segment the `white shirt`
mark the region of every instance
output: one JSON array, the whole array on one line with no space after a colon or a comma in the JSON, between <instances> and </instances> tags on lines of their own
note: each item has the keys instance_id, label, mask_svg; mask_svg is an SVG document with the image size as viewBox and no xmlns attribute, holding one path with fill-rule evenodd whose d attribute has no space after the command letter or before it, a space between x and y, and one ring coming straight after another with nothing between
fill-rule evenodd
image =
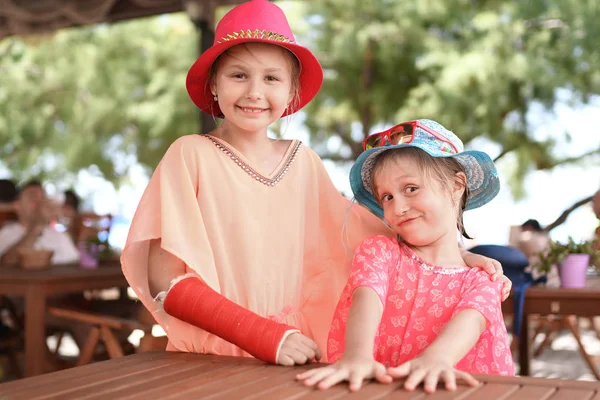
<instances>
[{"instance_id":1,"label":"white shirt","mask_svg":"<svg viewBox=\"0 0 600 400\"><path fill-rule=\"evenodd\" d=\"M47 225L34 243L34 249L42 249L55 251L50 262L53 264L59 264L79 262L79 252L73 243L69 235L65 232L59 232L54 230ZM21 240L26 235L26 228L18 222L5 224L0 231L0 257L9 249Z\"/></svg>"}]
</instances>

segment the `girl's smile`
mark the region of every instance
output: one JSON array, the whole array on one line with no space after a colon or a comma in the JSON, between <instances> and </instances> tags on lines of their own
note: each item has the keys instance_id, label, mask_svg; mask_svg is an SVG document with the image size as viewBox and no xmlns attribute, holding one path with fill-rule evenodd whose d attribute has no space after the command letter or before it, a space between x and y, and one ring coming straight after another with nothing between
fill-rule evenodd
<instances>
[{"instance_id":1,"label":"girl's smile","mask_svg":"<svg viewBox=\"0 0 600 400\"><path fill-rule=\"evenodd\" d=\"M400 221L397 225L398 227L403 226L401 227L406 227L406 226L411 224L411 223L416 221L419 217L412 217Z\"/></svg>"},{"instance_id":2,"label":"girl's smile","mask_svg":"<svg viewBox=\"0 0 600 400\"><path fill-rule=\"evenodd\" d=\"M218 100L218 104L225 117L223 125L236 131L265 134L268 126L280 118L293 98L292 85L292 55L287 50L271 44L249 43L232 47L219 61L217 74L212 89Z\"/></svg>"},{"instance_id":3,"label":"girl's smile","mask_svg":"<svg viewBox=\"0 0 600 400\"><path fill-rule=\"evenodd\" d=\"M240 106L236 106L237 108L238 109L247 114L260 114L265 112L268 111L268 108L247 107Z\"/></svg>"}]
</instances>

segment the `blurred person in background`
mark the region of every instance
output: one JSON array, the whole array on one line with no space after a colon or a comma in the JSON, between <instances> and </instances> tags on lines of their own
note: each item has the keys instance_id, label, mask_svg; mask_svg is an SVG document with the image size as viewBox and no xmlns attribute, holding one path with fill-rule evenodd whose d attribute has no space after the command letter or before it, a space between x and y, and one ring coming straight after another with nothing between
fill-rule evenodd
<instances>
[{"instance_id":1,"label":"blurred person in background","mask_svg":"<svg viewBox=\"0 0 600 400\"><path fill-rule=\"evenodd\" d=\"M16 185L12 180L6 179L0 179L0 211L10 211L14 210L14 203L17 197L17 193L18 193Z\"/></svg>"},{"instance_id":2,"label":"blurred person in background","mask_svg":"<svg viewBox=\"0 0 600 400\"><path fill-rule=\"evenodd\" d=\"M0 264L16 264L19 260L19 253L20 249L49 250L54 252L51 260L51 264L73 263L79 261L79 252L68 234L63 232L58 232L50 227L50 221L58 216L59 210L49 201L40 181L33 180L25 184L20 189L14 207L18 220L5 224L0 230Z\"/></svg>"},{"instance_id":3,"label":"blurred person in background","mask_svg":"<svg viewBox=\"0 0 600 400\"><path fill-rule=\"evenodd\" d=\"M73 242L75 243L79 240L79 236L81 223L81 219L79 207L80 207L80 200L76 193L72 190L68 190L64 192L64 202L62 206L61 213L59 220L62 225L66 227L67 232L70 236Z\"/></svg>"},{"instance_id":4,"label":"blurred person in background","mask_svg":"<svg viewBox=\"0 0 600 400\"><path fill-rule=\"evenodd\" d=\"M538 221L534 219L530 219L521 224L521 234L517 246L527 257L529 259L530 265L536 265L539 261L539 255L547 250L550 243L550 239L548 234L542 227Z\"/></svg>"},{"instance_id":5,"label":"blurred person in background","mask_svg":"<svg viewBox=\"0 0 600 400\"><path fill-rule=\"evenodd\" d=\"M18 193L16 185L12 180L6 179L0 179L0 228L8 222L16 220L18 218L14 212L14 204Z\"/></svg>"}]
</instances>

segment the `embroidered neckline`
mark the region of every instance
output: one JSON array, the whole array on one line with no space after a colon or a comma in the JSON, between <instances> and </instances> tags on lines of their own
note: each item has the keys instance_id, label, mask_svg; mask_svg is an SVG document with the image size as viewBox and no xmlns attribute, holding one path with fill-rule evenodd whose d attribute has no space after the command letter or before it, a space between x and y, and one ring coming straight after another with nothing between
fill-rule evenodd
<instances>
[{"instance_id":1,"label":"embroidered neckline","mask_svg":"<svg viewBox=\"0 0 600 400\"><path fill-rule=\"evenodd\" d=\"M409 248L404 244L399 242L399 244L403 250L404 253L424 271L430 271L433 273L443 275L454 275L467 272L469 269L469 267L465 267L447 268L441 266L433 265L428 263L417 255Z\"/></svg>"},{"instance_id":2,"label":"embroidered neckline","mask_svg":"<svg viewBox=\"0 0 600 400\"><path fill-rule=\"evenodd\" d=\"M208 139L220 150L232 160L244 171L251 177L257 181L264 184L264 185L274 187L283 177L287 172L295 159L299 150L302 145L302 142L296 140L291 151L288 150L289 153L285 161L277 173L271 178L267 178L255 170L247 163L238 156L235 151L210 135L200 135Z\"/></svg>"}]
</instances>

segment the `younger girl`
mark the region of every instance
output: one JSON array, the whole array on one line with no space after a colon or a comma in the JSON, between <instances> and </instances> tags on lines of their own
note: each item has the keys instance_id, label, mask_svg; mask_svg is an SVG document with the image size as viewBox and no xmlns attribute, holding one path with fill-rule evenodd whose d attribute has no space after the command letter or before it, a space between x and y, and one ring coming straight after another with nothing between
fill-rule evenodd
<instances>
[{"instance_id":1,"label":"younger girl","mask_svg":"<svg viewBox=\"0 0 600 400\"><path fill-rule=\"evenodd\" d=\"M411 390L424 380L426 392L434 392L440 378L446 381L446 389L455 390L455 378L464 378L470 385L478 382L467 373L513 375L513 363L500 305L502 281L491 282L489 275L478 268L467 268L461 256L457 242L457 229L468 238L462 223L462 211L479 207L493 199L499 190L499 182L495 166L487 154L477 151L463 151L463 143L452 133L434 121L420 120L400 124L387 131L370 136L365 142L367 151L360 155L350 174L351 185L357 200L377 215L382 215L398 237L373 236L365 240L356 251L350 276L336 310L328 340L329 360L337 364L305 372L297 377L306 383L324 389L344 380L350 380L350 390L358 390L364 378L376 378L382 382L390 382L393 377L408 376L404 388Z\"/></svg>"},{"instance_id":2,"label":"younger girl","mask_svg":"<svg viewBox=\"0 0 600 400\"><path fill-rule=\"evenodd\" d=\"M300 364L320 357L319 348L324 348L331 319L351 265L341 238L348 203L334 187L319 157L299 141L269 139L267 128L281 117L297 112L316 95L322 83L323 72L315 56L307 49L297 44L282 10L267 0L253 0L233 8L217 25L214 45L200 56L188 73L187 88L191 98L201 110L224 120L211 134L183 136L171 145L155 171L137 209L122 257L123 270L131 286L167 333L169 340L168 350L242 356L251 355L266 361L286 365ZM357 205L349 214L349 246L353 248L370 235L392 233L379 219ZM489 259L469 255L470 265L489 264Z\"/></svg>"}]
</instances>

